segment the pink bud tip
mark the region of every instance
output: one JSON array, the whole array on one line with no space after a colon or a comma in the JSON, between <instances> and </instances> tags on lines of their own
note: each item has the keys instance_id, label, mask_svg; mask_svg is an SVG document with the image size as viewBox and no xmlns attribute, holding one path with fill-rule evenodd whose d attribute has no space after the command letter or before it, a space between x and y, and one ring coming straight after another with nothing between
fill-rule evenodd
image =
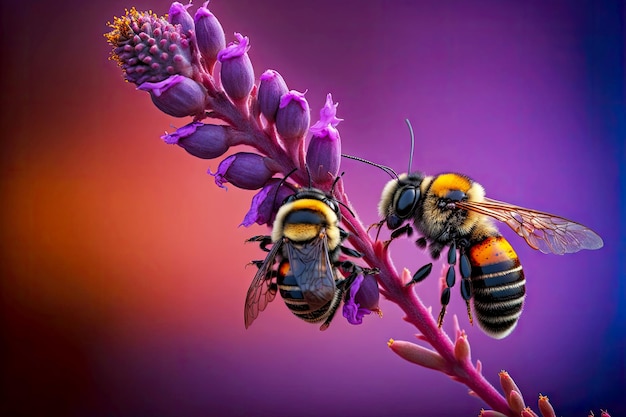
<instances>
[{"instance_id":1,"label":"pink bud tip","mask_svg":"<svg viewBox=\"0 0 626 417\"><path fill-rule=\"evenodd\" d=\"M540 394L539 397L538 404L539 410L543 417L556 417L556 414L554 410L549 401L548 397Z\"/></svg>"}]
</instances>

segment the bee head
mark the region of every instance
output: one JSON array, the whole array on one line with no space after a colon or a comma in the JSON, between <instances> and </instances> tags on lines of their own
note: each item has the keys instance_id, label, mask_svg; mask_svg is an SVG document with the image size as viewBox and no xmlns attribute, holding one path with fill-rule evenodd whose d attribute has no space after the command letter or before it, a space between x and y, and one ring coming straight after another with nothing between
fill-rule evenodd
<instances>
[{"instance_id":1,"label":"bee head","mask_svg":"<svg viewBox=\"0 0 626 417\"><path fill-rule=\"evenodd\" d=\"M420 187L424 178L423 174L419 173L413 173L409 174L402 174L396 179L390 180L385 186L382 192L379 207L379 215L384 218L389 229L394 230L401 226L405 220L414 215L418 203L422 195Z\"/></svg>"},{"instance_id":2,"label":"bee head","mask_svg":"<svg viewBox=\"0 0 626 417\"><path fill-rule=\"evenodd\" d=\"M339 205L336 199L331 195L327 194L317 188L303 188L297 191L296 193L289 196L283 201L283 205L294 202L298 200L306 199L319 201L325 204L336 214L338 219L340 218L340 210Z\"/></svg>"}]
</instances>

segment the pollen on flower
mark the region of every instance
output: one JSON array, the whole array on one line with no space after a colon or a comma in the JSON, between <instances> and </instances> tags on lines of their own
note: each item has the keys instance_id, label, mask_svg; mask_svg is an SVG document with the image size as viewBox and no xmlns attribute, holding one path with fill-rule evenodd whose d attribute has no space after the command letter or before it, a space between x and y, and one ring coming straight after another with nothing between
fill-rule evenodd
<instances>
[{"instance_id":1,"label":"pollen on flower","mask_svg":"<svg viewBox=\"0 0 626 417\"><path fill-rule=\"evenodd\" d=\"M125 8L125 15L118 17L114 17L113 23L107 21L107 26L114 30L103 35L112 46L118 46L133 37L135 33L131 27L133 23L137 23L140 19L141 15L148 15L154 18L158 18L157 15L151 12L143 13L138 12L134 6L130 10ZM110 58L117 60L116 56L114 55Z\"/></svg>"}]
</instances>

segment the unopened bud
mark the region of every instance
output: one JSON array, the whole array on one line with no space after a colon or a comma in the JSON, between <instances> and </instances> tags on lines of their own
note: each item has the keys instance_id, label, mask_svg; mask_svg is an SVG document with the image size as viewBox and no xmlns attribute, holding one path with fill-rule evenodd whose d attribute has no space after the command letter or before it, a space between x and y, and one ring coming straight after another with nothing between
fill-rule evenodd
<instances>
[{"instance_id":1,"label":"unopened bud","mask_svg":"<svg viewBox=\"0 0 626 417\"><path fill-rule=\"evenodd\" d=\"M201 55L205 62L205 65L210 74L213 72L213 68L217 60L218 53L226 47L224 31L219 21L208 9L208 1L206 1L202 7L198 8L194 17L196 42Z\"/></svg>"},{"instance_id":2,"label":"unopened bud","mask_svg":"<svg viewBox=\"0 0 626 417\"><path fill-rule=\"evenodd\" d=\"M178 129L173 133L162 136L162 138L166 143L179 145L189 153L197 157L205 159L211 159L216 158L222 155L229 149L233 130L230 126L206 124L199 122L193 122Z\"/></svg>"},{"instance_id":3,"label":"unopened bud","mask_svg":"<svg viewBox=\"0 0 626 417\"><path fill-rule=\"evenodd\" d=\"M303 93L293 90L291 90L282 96L280 101L279 108L276 115L276 129L278 133L284 141L294 141L303 139L308 131L310 123L310 109L308 103L305 98Z\"/></svg>"},{"instance_id":4,"label":"unopened bud","mask_svg":"<svg viewBox=\"0 0 626 417\"><path fill-rule=\"evenodd\" d=\"M448 373L448 372L445 360L436 352L416 344L404 341L396 341L390 338L388 345L394 352L407 361L432 369Z\"/></svg>"},{"instance_id":5,"label":"unopened bud","mask_svg":"<svg viewBox=\"0 0 626 417\"><path fill-rule=\"evenodd\" d=\"M471 361L471 351L469 343L467 339L467 335L463 332L457 337L454 348L454 353L457 360L461 362Z\"/></svg>"},{"instance_id":6,"label":"unopened bud","mask_svg":"<svg viewBox=\"0 0 626 417\"><path fill-rule=\"evenodd\" d=\"M273 174L265 162L266 158L258 154L246 152L239 152L224 159L219 165L216 173L212 173L209 169L209 174L215 176L215 183L220 187L225 188L223 184L228 182L239 188L253 190L261 188L269 181Z\"/></svg>"},{"instance_id":7,"label":"unopened bud","mask_svg":"<svg viewBox=\"0 0 626 417\"><path fill-rule=\"evenodd\" d=\"M341 142L339 133L336 127L342 120L336 117L336 108L339 103L333 103L331 94L328 94L326 102L320 113L320 120L311 126L310 130L313 135L309 144L306 156L307 165L310 171L312 181L318 183L324 183L331 182L338 175L341 159Z\"/></svg>"},{"instance_id":8,"label":"unopened bud","mask_svg":"<svg viewBox=\"0 0 626 417\"><path fill-rule=\"evenodd\" d=\"M230 44L218 53L217 58L222 64L220 72L220 77L224 90L233 101L240 101L248 97L254 85L254 72L253 67L247 52L250 48L249 39L236 32L235 35L237 41Z\"/></svg>"},{"instance_id":9,"label":"unopened bud","mask_svg":"<svg viewBox=\"0 0 626 417\"><path fill-rule=\"evenodd\" d=\"M194 29L194 21L192 17L188 12L188 8L191 7L191 3L184 5L179 2L173 2L169 10L168 15L168 19L171 24L176 25L180 25L182 33L189 36L193 33Z\"/></svg>"},{"instance_id":10,"label":"unopened bud","mask_svg":"<svg viewBox=\"0 0 626 417\"><path fill-rule=\"evenodd\" d=\"M538 405L539 410L543 417L556 417L556 414L554 410L549 401L548 397L540 394L539 396Z\"/></svg>"},{"instance_id":11,"label":"unopened bud","mask_svg":"<svg viewBox=\"0 0 626 417\"><path fill-rule=\"evenodd\" d=\"M260 82L257 97L259 108L264 117L272 124L275 120L277 111L279 107L281 97L288 92L287 86L282 76L276 71L268 69L260 76Z\"/></svg>"},{"instance_id":12,"label":"unopened bud","mask_svg":"<svg viewBox=\"0 0 626 417\"><path fill-rule=\"evenodd\" d=\"M160 82L155 83L147 82L137 86L137 90L148 91L154 104L162 111L167 114L175 117L198 116L204 112L205 106L206 90L201 85L189 78L179 75L174 75Z\"/></svg>"}]
</instances>

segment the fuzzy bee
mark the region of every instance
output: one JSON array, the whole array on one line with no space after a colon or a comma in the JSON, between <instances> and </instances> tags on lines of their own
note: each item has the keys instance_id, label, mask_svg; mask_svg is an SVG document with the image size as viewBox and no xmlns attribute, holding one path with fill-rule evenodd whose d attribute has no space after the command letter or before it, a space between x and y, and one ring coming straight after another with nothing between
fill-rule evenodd
<instances>
[{"instance_id":1,"label":"fuzzy bee","mask_svg":"<svg viewBox=\"0 0 626 417\"><path fill-rule=\"evenodd\" d=\"M458 266L461 277L461 294L466 303L469 320L473 322L469 301L473 299L473 309L479 325L485 333L495 338L504 338L513 331L521 314L525 295L525 278L523 269L516 253L508 241L500 234L494 220L506 223L533 248L545 253L563 254L576 252L582 249L600 249L603 245L602 238L588 227L559 216L487 198L483 187L465 175L457 173L445 173L433 176L411 171L413 147L413 136L410 124L407 120L411 134L411 150L408 174L397 175L391 168L349 155L342 156L376 166L386 172L393 178L383 188L378 208L382 221L376 225L379 229L384 223L392 231L390 241L403 235L411 236L415 229L420 236L416 241L419 248L428 248L432 259L438 259L442 251L447 248L447 261L449 265L446 275L446 286L441 295L441 308L437 324L441 326L456 278L455 266L459 255ZM432 263L428 263L419 269L407 285L412 285L425 279L432 271Z\"/></svg>"},{"instance_id":2,"label":"fuzzy bee","mask_svg":"<svg viewBox=\"0 0 626 417\"><path fill-rule=\"evenodd\" d=\"M339 226L340 216L339 204L335 198L317 189L309 187L301 189L286 199L278 210L273 225L271 236L256 236L248 240L259 242L262 249L268 252L264 261L253 261L259 268L247 293L244 312L246 329L275 297L278 290L285 303L294 315L307 322L323 322L319 330L325 330L331 322L346 292L359 273L371 273L372 271L357 266L351 262L339 260L340 254L359 258L361 253L341 245L349 234ZM348 275L345 279L340 269ZM271 249L266 248L271 244Z\"/></svg>"},{"instance_id":3,"label":"fuzzy bee","mask_svg":"<svg viewBox=\"0 0 626 417\"><path fill-rule=\"evenodd\" d=\"M559 216L517 206L485 197L485 192L482 186L465 175L454 173L446 173L434 176L425 176L419 173L403 174L387 183L383 190L379 206L379 212L388 228L392 230L392 239L404 234L411 235L414 227L421 236L416 242L419 247L428 247L431 257L437 260L444 248L448 247L447 260L450 265L446 277L446 287L441 296L442 308L437 322L441 326L450 296L450 289L455 283L455 267L458 249L460 254L459 269L461 276L461 294L467 305L469 317L472 321L469 302L472 297L475 315L480 326L487 334L495 338L502 338L508 335L515 327L521 314L525 295L525 282L524 271L516 253L509 243L500 233L494 223L493 219L506 223L533 248L545 253L563 254L576 252L582 249L600 249L604 243L597 234L585 226ZM415 273L410 284L422 281L429 275L432 266L430 262Z\"/></svg>"}]
</instances>

